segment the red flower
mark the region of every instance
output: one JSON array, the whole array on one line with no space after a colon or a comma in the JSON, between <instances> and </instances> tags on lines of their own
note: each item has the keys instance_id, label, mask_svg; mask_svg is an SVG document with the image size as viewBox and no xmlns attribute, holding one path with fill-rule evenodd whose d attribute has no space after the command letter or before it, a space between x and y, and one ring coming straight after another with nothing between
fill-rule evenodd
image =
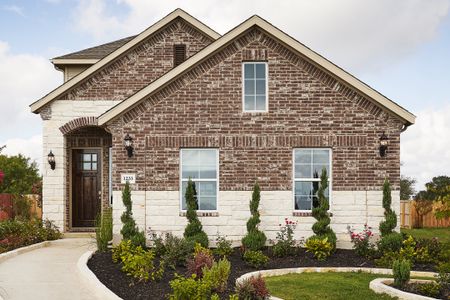
<instances>
[{"instance_id":1,"label":"red flower","mask_svg":"<svg viewBox=\"0 0 450 300\"><path fill-rule=\"evenodd\" d=\"M0 170L0 184L3 182L4 176L6 174L2 173L4 172Z\"/></svg>"}]
</instances>

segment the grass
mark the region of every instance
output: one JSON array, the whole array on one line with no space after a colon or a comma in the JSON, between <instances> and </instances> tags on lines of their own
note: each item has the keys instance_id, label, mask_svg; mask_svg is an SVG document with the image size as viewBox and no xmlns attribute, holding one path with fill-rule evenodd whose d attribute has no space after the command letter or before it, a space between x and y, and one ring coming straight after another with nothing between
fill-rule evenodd
<instances>
[{"instance_id":1,"label":"grass","mask_svg":"<svg viewBox=\"0 0 450 300\"><path fill-rule=\"evenodd\" d=\"M435 237L437 237L441 242L446 243L450 243L450 227L447 227L443 228L431 228L409 229L404 229L406 228L401 229L401 231L407 234L411 235L415 238L422 238L431 239Z\"/></svg>"},{"instance_id":2,"label":"grass","mask_svg":"<svg viewBox=\"0 0 450 300\"><path fill-rule=\"evenodd\" d=\"M373 279L383 277L390 277L385 275L362 273L313 273L291 274L281 276L269 277L265 278L268 288L272 295L286 300L301 299L331 299L341 300L353 299L363 300L395 299L385 294L377 294L369 289L369 284Z\"/></svg>"}]
</instances>

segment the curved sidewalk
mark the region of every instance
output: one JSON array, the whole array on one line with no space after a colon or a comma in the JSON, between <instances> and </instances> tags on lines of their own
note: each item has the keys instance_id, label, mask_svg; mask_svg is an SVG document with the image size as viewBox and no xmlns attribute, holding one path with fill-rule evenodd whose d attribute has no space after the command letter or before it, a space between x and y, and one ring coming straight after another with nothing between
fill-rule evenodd
<instances>
[{"instance_id":1,"label":"curved sidewalk","mask_svg":"<svg viewBox=\"0 0 450 300\"><path fill-rule=\"evenodd\" d=\"M27 299L84 299L88 300L96 298L83 283L79 275L77 268L77 261L82 254L89 250L94 250L96 247L94 239L86 238L68 238L56 241L53 241L50 246L30 251L4 261L0 263L0 297L6 300Z\"/></svg>"}]
</instances>

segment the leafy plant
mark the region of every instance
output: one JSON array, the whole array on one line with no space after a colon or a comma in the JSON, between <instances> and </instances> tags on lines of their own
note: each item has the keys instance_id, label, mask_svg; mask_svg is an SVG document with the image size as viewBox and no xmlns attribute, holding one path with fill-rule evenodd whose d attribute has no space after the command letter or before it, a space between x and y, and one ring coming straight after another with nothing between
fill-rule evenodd
<instances>
[{"instance_id":1,"label":"leafy plant","mask_svg":"<svg viewBox=\"0 0 450 300\"><path fill-rule=\"evenodd\" d=\"M393 233L395 228L397 225L397 217L395 211L392 210L391 205L392 201L390 184L387 178L386 178L383 185L383 200L382 202L384 210L384 214L385 220L381 221L379 227L380 232L382 236L384 236Z\"/></svg>"},{"instance_id":2,"label":"leafy plant","mask_svg":"<svg viewBox=\"0 0 450 300\"><path fill-rule=\"evenodd\" d=\"M17 194L13 196L13 209L15 217L24 220L30 220L32 216L31 215L31 210L30 212L31 207L31 203L27 197L23 195Z\"/></svg>"},{"instance_id":3,"label":"leafy plant","mask_svg":"<svg viewBox=\"0 0 450 300\"><path fill-rule=\"evenodd\" d=\"M435 298L439 296L441 288L440 289L440 285L434 282L429 282L431 283L425 283L417 285L417 289L422 295L426 295L426 296Z\"/></svg>"},{"instance_id":4,"label":"leafy plant","mask_svg":"<svg viewBox=\"0 0 450 300\"><path fill-rule=\"evenodd\" d=\"M293 255L295 252L296 242L293 236L296 227L298 222L292 221L285 217L285 225L279 224L280 228L279 232L277 232L276 237L276 242L272 248L273 254L278 257L284 257L289 255Z\"/></svg>"},{"instance_id":5,"label":"leafy plant","mask_svg":"<svg viewBox=\"0 0 450 300\"><path fill-rule=\"evenodd\" d=\"M332 248L332 253L336 248L336 236L330 225L331 221L329 211L329 199L325 195L325 191L328 187L328 178L327 171L323 167L320 178L320 182L317 194L319 206L312 208L312 216L318 221L313 224L312 229L318 239L327 238L327 241L331 244Z\"/></svg>"},{"instance_id":6,"label":"leafy plant","mask_svg":"<svg viewBox=\"0 0 450 300\"><path fill-rule=\"evenodd\" d=\"M208 299L211 294L211 284L209 281L201 280L202 279L197 280L196 274L193 274L189 277L186 278L177 274L176 273L174 279L169 282L170 287L172 288L172 292L169 297L169 299L174 300L201 300Z\"/></svg>"},{"instance_id":7,"label":"leafy plant","mask_svg":"<svg viewBox=\"0 0 450 300\"><path fill-rule=\"evenodd\" d=\"M166 233L164 244L164 254L161 256L170 268L174 269L178 266L183 266L186 264L187 260L193 251L193 243L183 238L175 236L171 233Z\"/></svg>"},{"instance_id":8,"label":"leafy plant","mask_svg":"<svg viewBox=\"0 0 450 300\"><path fill-rule=\"evenodd\" d=\"M402 234L396 232L392 232L392 233L382 236L378 243L377 242L378 251L382 254L388 251L392 251L396 252L400 250L403 244L403 238Z\"/></svg>"},{"instance_id":9,"label":"leafy plant","mask_svg":"<svg viewBox=\"0 0 450 300\"><path fill-rule=\"evenodd\" d=\"M450 262L448 259L447 261L440 263L437 268L438 272L437 282L442 290L447 291L447 295L445 296L450 296Z\"/></svg>"},{"instance_id":10,"label":"leafy plant","mask_svg":"<svg viewBox=\"0 0 450 300\"><path fill-rule=\"evenodd\" d=\"M358 233L354 232L349 225L347 228L350 235L351 241L353 245L353 248L355 251L359 256L368 257L372 257L376 251L375 246L375 244L370 241L371 237L373 237L373 235L372 228L366 224L364 225L364 229L362 232Z\"/></svg>"},{"instance_id":11,"label":"leafy plant","mask_svg":"<svg viewBox=\"0 0 450 300\"><path fill-rule=\"evenodd\" d=\"M260 268L264 266L268 263L269 260L270 259L259 250L255 251L251 250L246 250L244 253L243 258L246 263L251 266L255 268Z\"/></svg>"},{"instance_id":12,"label":"leafy plant","mask_svg":"<svg viewBox=\"0 0 450 300\"><path fill-rule=\"evenodd\" d=\"M150 235L150 239L152 243L152 248L155 253L157 256L161 256L165 253L166 249L165 248L163 234L157 235L156 233L152 233ZM149 230L151 232L150 227Z\"/></svg>"},{"instance_id":13,"label":"leafy plant","mask_svg":"<svg viewBox=\"0 0 450 300\"><path fill-rule=\"evenodd\" d=\"M393 262L393 266L392 268L394 280L394 285L398 287L404 287L407 282L410 278L410 274L411 266L410 262L407 260L403 259L401 260L396 260Z\"/></svg>"},{"instance_id":14,"label":"leafy plant","mask_svg":"<svg viewBox=\"0 0 450 300\"><path fill-rule=\"evenodd\" d=\"M306 251L312 253L316 259L321 260L326 260L331 254L333 250L333 245L329 242L327 237L323 238L319 238L315 236L314 236L308 239L307 239L307 240L305 245Z\"/></svg>"},{"instance_id":15,"label":"leafy plant","mask_svg":"<svg viewBox=\"0 0 450 300\"><path fill-rule=\"evenodd\" d=\"M231 267L230 262L225 258L221 258L218 262L214 262L210 268L204 267L202 271L203 275L203 280L210 282L212 290L217 292L221 292L225 291L230 273Z\"/></svg>"},{"instance_id":16,"label":"leafy plant","mask_svg":"<svg viewBox=\"0 0 450 300\"><path fill-rule=\"evenodd\" d=\"M96 233L96 237L97 249L102 252L107 251L108 247L108 242L112 240L112 230L113 226L112 213L112 209L105 209L102 213L97 216L96 221L96 227L95 231Z\"/></svg>"},{"instance_id":17,"label":"leafy plant","mask_svg":"<svg viewBox=\"0 0 450 300\"><path fill-rule=\"evenodd\" d=\"M22 155L8 156L0 153L0 169L4 175L3 174L2 184L0 184L0 193L6 193L18 195L23 194L31 194L32 192L33 185L37 183L41 180L37 163Z\"/></svg>"},{"instance_id":18,"label":"leafy plant","mask_svg":"<svg viewBox=\"0 0 450 300\"><path fill-rule=\"evenodd\" d=\"M130 240L136 246L140 246L144 248L146 243L145 238L144 232L139 230L133 217L132 212L132 201L131 196L130 187L128 182L126 182L125 187L122 193L122 200L125 207L125 210L121 216L121 220L123 224L121 231L124 240Z\"/></svg>"},{"instance_id":19,"label":"leafy plant","mask_svg":"<svg viewBox=\"0 0 450 300\"><path fill-rule=\"evenodd\" d=\"M267 240L266 236L263 232L258 229L258 225L259 225L261 221L260 219L260 215L258 210L260 201L260 188L258 184L259 183L255 183L252 195L252 199L249 206L250 210L252 216L250 218L247 222L247 233L242 240L243 246L247 249L255 251L262 249L265 245L266 240Z\"/></svg>"},{"instance_id":20,"label":"leafy plant","mask_svg":"<svg viewBox=\"0 0 450 300\"><path fill-rule=\"evenodd\" d=\"M153 251L149 250L144 250L141 246L137 246L132 252L129 252L122 256L122 271L128 275L132 276L140 281L147 281L150 279L154 280L155 278L153 273L154 269L153 261L155 256Z\"/></svg>"},{"instance_id":21,"label":"leafy plant","mask_svg":"<svg viewBox=\"0 0 450 300\"><path fill-rule=\"evenodd\" d=\"M189 274L196 274L197 278L202 278L203 276L203 271L205 268L208 269L212 266L214 262L214 258L212 255L211 251L208 249L202 248L200 244L195 244L197 245L195 246L200 245L200 247L196 247L194 255L194 257L188 260L187 265L187 267Z\"/></svg>"},{"instance_id":22,"label":"leafy plant","mask_svg":"<svg viewBox=\"0 0 450 300\"><path fill-rule=\"evenodd\" d=\"M217 255L221 257L226 257L232 254L233 252L232 246L232 242L227 240L225 236L222 236L218 234L216 240L216 248L214 249L214 253Z\"/></svg>"},{"instance_id":23,"label":"leafy plant","mask_svg":"<svg viewBox=\"0 0 450 300\"><path fill-rule=\"evenodd\" d=\"M247 279L245 279L236 285L236 292L238 295L239 299L252 300L261 300L268 299L270 296L269 290L267 288L264 279L260 276L253 276Z\"/></svg>"},{"instance_id":24,"label":"leafy plant","mask_svg":"<svg viewBox=\"0 0 450 300\"><path fill-rule=\"evenodd\" d=\"M197 200L197 196L194 182L189 178L185 194L186 203L187 207L186 218L188 219L188 223L185 229L184 233L184 237L189 240L195 243L200 243L203 247L208 247L209 242L206 234L203 230L202 225L197 215L198 204Z\"/></svg>"}]
</instances>

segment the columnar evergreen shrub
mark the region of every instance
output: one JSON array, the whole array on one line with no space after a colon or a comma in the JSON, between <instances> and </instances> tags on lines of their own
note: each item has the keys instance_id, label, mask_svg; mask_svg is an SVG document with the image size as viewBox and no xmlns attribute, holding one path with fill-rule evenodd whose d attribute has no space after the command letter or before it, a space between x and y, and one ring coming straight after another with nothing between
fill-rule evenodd
<instances>
[{"instance_id":1,"label":"columnar evergreen shrub","mask_svg":"<svg viewBox=\"0 0 450 300\"><path fill-rule=\"evenodd\" d=\"M121 231L124 240L130 240L134 246L138 246L145 247L145 236L143 231L139 231L139 229L137 226L132 214L132 204L130 188L129 183L127 182L122 193L122 200L125 207L125 210L121 217L121 220L123 224Z\"/></svg>"},{"instance_id":2,"label":"columnar evergreen shrub","mask_svg":"<svg viewBox=\"0 0 450 300\"><path fill-rule=\"evenodd\" d=\"M404 259L402 260L395 260L393 263L393 268L392 268L394 279L394 285L398 287L404 287L407 282L410 278L410 272L411 266L409 261Z\"/></svg>"},{"instance_id":3,"label":"columnar evergreen shrub","mask_svg":"<svg viewBox=\"0 0 450 300\"><path fill-rule=\"evenodd\" d=\"M332 251L334 251L336 247L336 236L330 225L331 220L330 215L328 211L329 207L329 199L325 195L325 191L328 187L328 176L325 167L322 171L320 179L320 183L317 194L319 206L312 209L312 216L318 221L313 224L312 229L315 234L316 235L310 238L317 238L322 239L327 238L327 240L332 246Z\"/></svg>"},{"instance_id":4,"label":"columnar evergreen shrub","mask_svg":"<svg viewBox=\"0 0 450 300\"><path fill-rule=\"evenodd\" d=\"M379 229L382 236L384 236L393 233L394 230L397 225L397 217L395 212L391 208L391 203L392 203L390 183L389 183L388 179L385 179L383 186L383 199L382 204L383 204L385 220L380 222Z\"/></svg>"},{"instance_id":5,"label":"columnar evergreen shrub","mask_svg":"<svg viewBox=\"0 0 450 300\"><path fill-rule=\"evenodd\" d=\"M112 229L113 225L112 214L112 209L105 209L102 213L97 216L96 221L96 231L95 229L96 235L97 249L102 252L107 251L108 246L108 242L112 240Z\"/></svg>"},{"instance_id":6,"label":"columnar evergreen shrub","mask_svg":"<svg viewBox=\"0 0 450 300\"><path fill-rule=\"evenodd\" d=\"M260 201L260 188L258 184L259 183L255 183L253 190L252 197L249 207L250 207L250 211L252 215L247 223L247 232L246 236L242 239L242 243L245 248L251 250L255 251L259 250L263 248L267 239L264 233L258 229L258 225L261 221L260 216L258 209Z\"/></svg>"},{"instance_id":7,"label":"columnar evergreen shrub","mask_svg":"<svg viewBox=\"0 0 450 300\"><path fill-rule=\"evenodd\" d=\"M197 196L194 183L190 178L186 189L185 196L187 208L186 217L188 220L188 224L185 229L184 233L184 237L189 241L200 244L204 247L208 247L209 242L207 234L203 230L202 225L197 215L198 204L197 200Z\"/></svg>"}]
</instances>

